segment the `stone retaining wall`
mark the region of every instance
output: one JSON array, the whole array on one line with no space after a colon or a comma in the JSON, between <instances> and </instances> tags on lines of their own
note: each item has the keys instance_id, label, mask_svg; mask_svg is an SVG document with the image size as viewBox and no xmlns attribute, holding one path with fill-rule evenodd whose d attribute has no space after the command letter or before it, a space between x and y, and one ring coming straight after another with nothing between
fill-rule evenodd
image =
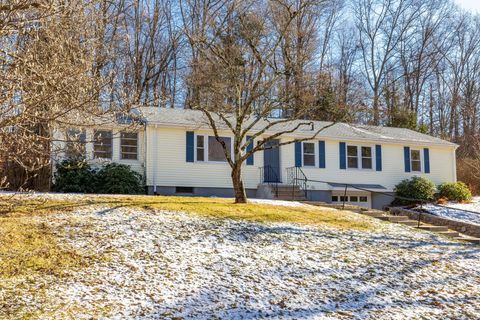
<instances>
[{"instance_id":1,"label":"stone retaining wall","mask_svg":"<svg viewBox=\"0 0 480 320\"><path fill-rule=\"evenodd\" d=\"M399 207L391 207L390 212L394 215L407 215L410 219L414 220L418 220L420 214L420 221L430 224L440 226L446 226L450 229L460 232L460 233L474 237L480 238L480 226L466 222L462 222L445 218L422 212L419 212Z\"/></svg>"}]
</instances>

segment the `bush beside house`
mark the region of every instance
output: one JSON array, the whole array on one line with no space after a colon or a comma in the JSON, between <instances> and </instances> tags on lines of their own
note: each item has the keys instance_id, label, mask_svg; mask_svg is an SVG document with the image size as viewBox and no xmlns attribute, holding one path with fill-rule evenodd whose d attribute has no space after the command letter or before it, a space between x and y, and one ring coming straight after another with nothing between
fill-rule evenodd
<instances>
[{"instance_id":1,"label":"bush beside house","mask_svg":"<svg viewBox=\"0 0 480 320\"><path fill-rule=\"evenodd\" d=\"M439 186L439 194L441 198L446 198L451 201L459 201L459 202L471 200L472 198L472 194L469 188L465 183L461 182L447 182L449 183L444 183Z\"/></svg>"},{"instance_id":2,"label":"bush beside house","mask_svg":"<svg viewBox=\"0 0 480 320\"><path fill-rule=\"evenodd\" d=\"M139 194L144 192L144 189L141 175L134 171L132 171L130 167L126 165L111 163L99 170L97 174L97 193L116 194Z\"/></svg>"},{"instance_id":3,"label":"bush beside house","mask_svg":"<svg viewBox=\"0 0 480 320\"><path fill-rule=\"evenodd\" d=\"M138 194L143 193L144 189L143 180L141 175L134 171L128 165L114 164L108 164L98 170L94 170L85 160L66 160L56 165L54 190L58 192L89 193L122 194Z\"/></svg>"},{"instance_id":4,"label":"bush beside house","mask_svg":"<svg viewBox=\"0 0 480 320\"><path fill-rule=\"evenodd\" d=\"M396 185L394 190L397 196L405 198L414 199L416 200L398 199L394 203L403 204L409 204L416 203L424 201L431 201L434 199L436 191L436 187L434 183L428 179L421 177L416 176L402 181Z\"/></svg>"},{"instance_id":5,"label":"bush beside house","mask_svg":"<svg viewBox=\"0 0 480 320\"><path fill-rule=\"evenodd\" d=\"M95 172L86 161L78 160L65 160L56 165L54 191L61 192L84 193L91 193L95 192L96 181L95 180L96 177Z\"/></svg>"}]
</instances>

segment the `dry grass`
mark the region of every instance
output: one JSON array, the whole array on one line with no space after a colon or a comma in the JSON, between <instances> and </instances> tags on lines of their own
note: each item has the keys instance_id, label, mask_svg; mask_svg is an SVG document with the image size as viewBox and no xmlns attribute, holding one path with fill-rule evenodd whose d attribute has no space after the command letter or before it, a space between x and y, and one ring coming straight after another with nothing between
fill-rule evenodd
<instances>
[{"instance_id":1,"label":"dry grass","mask_svg":"<svg viewBox=\"0 0 480 320\"><path fill-rule=\"evenodd\" d=\"M35 273L60 275L70 268L79 268L87 266L90 262L101 257L91 257L81 254L58 243L56 235L57 230L52 230L47 224L35 222L32 216L50 214L58 212L64 213L78 208L92 205L114 207L134 207L150 210L165 210L181 212L217 219L241 219L258 222L286 222L309 225L321 225L344 229L353 229L366 231L373 229L371 221L347 211L326 210L315 207L294 207L253 204L234 204L232 199L189 197L168 197L160 196L156 197L140 196L82 196L72 200L49 200L19 196L11 198L1 197L0 202L0 254L0 277L11 277Z\"/></svg>"},{"instance_id":2,"label":"dry grass","mask_svg":"<svg viewBox=\"0 0 480 320\"><path fill-rule=\"evenodd\" d=\"M251 203L247 204L234 204L232 199L191 197L156 196L158 197L140 196L110 197L106 196L98 199L97 204L122 207L123 206L136 207L151 210L162 210L182 212L190 214L194 214L205 217L223 219L240 219L258 222L286 222L310 225L325 225L338 228L346 229L369 230L374 229L370 219L362 217L349 211L334 210L311 206L293 207L256 204Z\"/></svg>"}]
</instances>

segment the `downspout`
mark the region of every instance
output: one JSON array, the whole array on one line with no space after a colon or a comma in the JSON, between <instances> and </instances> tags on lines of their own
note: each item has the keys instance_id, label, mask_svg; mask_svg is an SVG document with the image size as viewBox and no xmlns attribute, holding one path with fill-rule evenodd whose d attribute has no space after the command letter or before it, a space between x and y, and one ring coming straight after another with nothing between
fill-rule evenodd
<instances>
[{"instance_id":1,"label":"downspout","mask_svg":"<svg viewBox=\"0 0 480 320\"><path fill-rule=\"evenodd\" d=\"M155 195L159 194L157 193L156 174L156 153L155 156L152 154L152 173L153 191L154 195ZM156 130L154 130L152 134L152 145L156 146ZM152 150L154 151L157 149L153 148ZM156 124L154 128L156 129L157 125Z\"/></svg>"}]
</instances>

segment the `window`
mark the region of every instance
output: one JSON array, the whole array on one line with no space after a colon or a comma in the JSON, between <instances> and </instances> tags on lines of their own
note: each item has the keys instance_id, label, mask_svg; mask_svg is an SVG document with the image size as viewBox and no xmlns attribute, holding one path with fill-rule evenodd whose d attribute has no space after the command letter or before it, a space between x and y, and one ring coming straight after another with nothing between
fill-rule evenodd
<instances>
[{"instance_id":1,"label":"window","mask_svg":"<svg viewBox=\"0 0 480 320\"><path fill-rule=\"evenodd\" d=\"M372 169L372 148L370 147L366 147L362 146L361 148L362 164L362 168L365 169Z\"/></svg>"},{"instance_id":2,"label":"window","mask_svg":"<svg viewBox=\"0 0 480 320\"><path fill-rule=\"evenodd\" d=\"M194 191L193 187L177 187L179 186L175 187L175 193L184 194L193 194L194 192Z\"/></svg>"},{"instance_id":3,"label":"window","mask_svg":"<svg viewBox=\"0 0 480 320\"><path fill-rule=\"evenodd\" d=\"M121 159L137 160L138 156L138 133L125 132L121 132Z\"/></svg>"},{"instance_id":4,"label":"window","mask_svg":"<svg viewBox=\"0 0 480 320\"><path fill-rule=\"evenodd\" d=\"M340 201L343 202L348 202L348 196L340 196Z\"/></svg>"},{"instance_id":5,"label":"window","mask_svg":"<svg viewBox=\"0 0 480 320\"><path fill-rule=\"evenodd\" d=\"M86 134L85 130L73 129L68 129L66 132L66 147L65 154L67 158L76 158L85 157L86 153L85 144L86 146Z\"/></svg>"},{"instance_id":6,"label":"window","mask_svg":"<svg viewBox=\"0 0 480 320\"><path fill-rule=\"evenodd\" d=\"M350 196L350 202L358 202L358 196Z\"/></svg>"},{"instance_id":7,"label":"window","mask_svg":"<svg viewBox=\"0 0 480 320\"><path fill-rule=\"evenodd\" d=\"M411 170L414 171L421 172L421 155L420 150L411 150Z\"/></svg>"},{"instance_id":8,"label":"window","mask_svg":"<svg viewBox=\"0 0 480 320\"><path fill-rule=\"evenodd\" d=\"M224 151L221 143L213 136L209 136L208 139L208 161L225 162L226 162L226 159ZM229 155L231 151L231 138L229 137L219 137L220 140L224 142L228 153Z\"/></svg>"},{"instance_id":9,"label":"window","mask_svg":"<svg viewBox=\"0 0 480 320\"><path fill-rule=\"evenodd\" d=\"M204 136L197 135L196 150L196 160L199 161L204 161L205 150L204 137Z\"/></svg>"},{"instance_id":10,"label":"window","mask_svg":"<svg viewBox=\"0 0 480 320\"><path fill-rule=\"evenodd\" d=\"M112 131L98 130L94 132L94 158L112 159Z\"/></svg>"},{"instance_id":11,"label":"window","mask_svg":"<svg viewBox=\"0 0 480 320\"><path fill-rule=\"evenodd\" d=\"M347 145L347 158L348 168L372 169L373 165L373 151L372 147L368 146L363 146Z\"/></svg>"},{"instance_id":12,"label":"window","mask_svg":"<svg viewBox=\"0 0 480 320\"><path fill-rule=\"evenodd\" d=\"M338 196L332 196L332 202L338 202Z\"/></svg>"},{"instance_id":13,"label":"window","mask_svg":"<svg viewBox=\"0 0 480 320\"><path fill-rule=\"evenodd\" d=\"M358 168L358 150L357 146L347 146L347 156L348 168Z\"/></svg>"},{"instance_id":14,"label":"window","mask_svg":"<svg viewBox=\"0 0 480 320\"><path fill-rule=\"evenodd\" d=\"M361 202L368 202L368 200L367 196L361 196L359 197L360 201Z\"/></svg>"},{"instance_id":15,"label":"window","mask_svg":"<svg viewBox=\"0 0 480 320\"><path fill-rule=\"evenodd\" d=\"M303 165L306 166L315 166L315 147L314 143L308 143L304 142L303 145Z\"/></svg>"}]
</instances>

